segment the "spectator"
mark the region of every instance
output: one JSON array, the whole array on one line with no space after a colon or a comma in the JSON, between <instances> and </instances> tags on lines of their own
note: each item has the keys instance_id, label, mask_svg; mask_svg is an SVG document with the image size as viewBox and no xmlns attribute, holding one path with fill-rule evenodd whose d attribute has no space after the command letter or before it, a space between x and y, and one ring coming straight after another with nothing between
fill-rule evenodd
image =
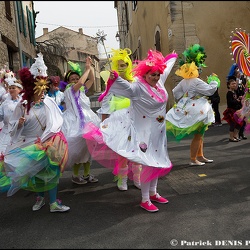
<instances>
[{"instance_id":1,"label":"spectator","mask_svg":"<svg viewBox=\"0 0 250 250\"><path fill-rule=\"evenodd\" d=\"M215 123L214 121L213 126L217 127L218 126L222 126L220 113L219 110L220 96L218 90L218 88L217 88L214 94L210 96L209 97L209 101L210 99L211 103L215 116Z\"/></svg>"}]
</instances>

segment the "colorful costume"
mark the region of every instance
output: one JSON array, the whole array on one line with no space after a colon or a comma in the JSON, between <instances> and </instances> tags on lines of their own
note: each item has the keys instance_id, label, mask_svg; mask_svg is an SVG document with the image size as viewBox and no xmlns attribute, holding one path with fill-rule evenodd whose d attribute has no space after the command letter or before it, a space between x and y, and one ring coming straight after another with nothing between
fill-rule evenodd
<instances>
[{"instance_id":1,"label":"colorful costume","mask_svg":"<svg viewBox=\"0 0 250 250\"><path fill-rule=\"evenodd\" d=\"M190 79L183 79L173 90L173 94L176 100L180 100L166 113L167 127L167 135L169 139L174 138L179 141L186 137L193 135L197 133L202 134L206 131L209 125L214 122L215 119L213 110L211 105L208 101L206 97L212 95L216 91L217 87L217 82L213 81L209 84L198 78L192 78Z\"/></svg>"},{"instance_id":2,"label":"colorful costume","mask_svg":"<svg viewBox=\"0 0 250 250\"><path fill-rule=\"evenodd\" d=\"M47 67L44 64L42 54L38 54L38 57L30 69L24 68L19 71L19 75L24 87L23 101L18 103L9 122L11 139L11 143L7 148L1 162L1 172L0 185L1 191L7 191L8 196L15 194L19 189L23 189L36 192L53 191L53 199L51 198L50 212L56 212L58 211L63 212L69 210L68 207L61 205L56 202L56 190L58 182L67 160L68 153L67 142L63 134L60 130L63 122L62 113L53 99L47 96L39 103L34 103L31 98L35 95L41 96L46 87L46 80L47 76L46 71ZM43 197L43 203L37 208L37 202L33 208L34 211L39 209L45 204ZM20 126L20 118L25 119L24 125Z\"/></svg>"},{"instance_id":3,"label":"colorful costume","mask_svg":"<svg viewBox=\"0 0 250 250\"><path fill-rule=\"evenodd\" d=\"M9 120L18 102L22 99L20 95L17 96L17 99L13 100L12 99L11 95L9 93L9 97L7 97L5 101L0 105L0 122L3 122L4 125L1 131L0 132L0 155L4 153L7 146L10 142L11 138L8 130ZM11 86L13 85L20 88L20 90L22 89L22 85L18 83L16 78L11 78L5 81L8 81L8 85Z\"/></svg>"},{"instance_id":4,"label":"colorful costume","mask_svg":"<svg viewBox=\"0 0 250 250\"><path fill-rule=\"evenodd\" d=\"M129 162L125 157L119 156L118 159L118 164L114 168L113 173L115 176L114 180L117 180L117 186L119 190L124 191L128 189L127 181L128 177L127 175L128 171L128 167L131 167L133 174L133 182L136 187L140 189L140 175L141 165ZM110 58L112 70L118 72L121 77L126 80L132 83L134 80L132 73L132 62L130 56L132 53L130 49L126 48L124 49L112 50L114 55ZM116 96L114 93L110 92L106 95L104 94L100 96L98 100L101 101L101 108L96 111L102 120L107 117L112 113L118 110L130 107L130 99L122 96ZM100 72L100 74L105 82L106 83L110 72L106 71Z\"/></svg>"},{"instance_id":5,"label":"colorful costume","mask_svg":"<svg viewBox=\"0 0 250 250\"><path fill-rule=\"evenodd\" d=\"M210 76L209 84L198 78L199 74L198 67L205 66L204 62L206 55L199 45L192 46L183 53L187 58L187 62L183 65L184 61L180 61L181 67L176 71L176 75L183 77L184 79L180 81L178 85L172 90L174 97L177 101L171 109L167 113L165 118L166 120L167 135L169 140L174 139L179 141L186 137L192 136L195 134L204 134L210 124L214 122L215 119L213 110L211 104L207 101L207 96L211 96L215 92L220 81L216 75ZM195 55L195 59L189 57L190 49Z\"/></svg>"},{"instance_id":6,"label":"colorful costume","mask_svg":"<svg viewBox=\"0 0 250 250\"><path fill-rule=\"evenodd\" d=\"M5 80L6 78L13 79L11 78L16 79L14 73L8 69L7 68L6 64L5 67L0 70L0 105L7 99L8 95L8 90L7 92L8 87L6 82ZM4 122L0 121L0 131L4 126ZM1 154L1 150L0 152Z\"/></svg>"},{"instance_id":7,"label":"colorful costume","mask_svg":"<svg viewBox=\"0 0 250 250\"><path fill-rule=\"evenodd\" d=\"M85 139L83 137L83 128L85 123L89 122L93 122L97 126L99 126L100 120L98 116L91 110L89 97L86 96L84 87L81 87L79 91L75 92L72 84L68 84L64 92L66 109L63 114L63 123L62 130L66 137L68 142L69 148L69 157L66 168L71 170L75 163L85 163L91 161L91 156L86 145Z\"/></svg>"},{"instance_id":8,"label":"colorful costume","mask_svg":"<svg viewBox=\"0 0 250 250\"><path fill-rule=\"evenodd\" d=\"M143 169L141 173L141 181L146 182L167 174L172 169L172 164L169 158L167 150L167 145L164 120L166 104L168 97L164 84L177 58L177 54L172 54L165 59L165 68L156 88L151 87L140 75L132 84L120 77L116 74L114 80L109 79L107 87L102 97L111 92L117 95L126 97L130 99L131 103L129 108L119 110L113 113L100 124L100 129L90 124L86 124L84 128L86 132L84 136L89 142L90 149L91 141L97 141L98 145L91 151L94 158L106 167L113 168L116 163L117 158L117 154L122 156L133 162L143 165Z\"/></svg>"},{"instance_id":9,"label":"colorful costume","mask_svg":"<svg viewBox=\"0 0 250 250\"><path fill-rule=\"evenodd\" d=\"M211 105L208 101L206 96L211 96L216 90L219 85L220 81L216 75L212 74L208 79L208 84L199 78L199 70L201 73L201 68L206 66L204 63L206 56L206 54L203 47L198 44L193 44L183 52L185 60L180 60L180 68L175 73L183 78L173 90L174 99L178 101L167 113L165 117L166 121L166 132L169 140L175 139L174 140L179 141L186 137L193 137L190 147L190 161L189 165L196 165L198 166L213 162L213 160L205 158L203 152L203 136L209 125L214 122L215 119L213 110Z\"/></svg>"},{"instance_id":10,"label":"colorful costume","mask_svg":"<svg viewBox=\"0 0 250 250\"><path fill-rule=\"evenodd\" d=\"M36 192L41 192L49 190L58 185L58 181L61 174L60 173L64 171L64 167L67 160L67 143L65 137L60 131L60 127L63 121L61 112L54 101L50 97L46 97L41 105L33 105L30 110L29 115L25 115L27 124L18 130L18 119L23 115L24 109L21 103L19 102L9 122L11 126L10 132L12 137L11 145L7 148L4 157L4 171L7 178L1 179L1 188L3 184L3 180L5 180L5 188L8 188L8 196L12 195L20 189L30 190ZM43 130L46 124L46 127L44 131ZM41 126L42 123L44 127Z\"/></svg>"},{"instance_id":11,"label":"colorful costume","mask_svg":"<svg viewBox=\"0 0 250 250\"><path fill-rule=\"evenodd\" d=\"M167 146L167 141L165 132L166 126L164 120L166 105L168 99L168 95L164 85L167 78L177 58L177 54L173 53L164 58L160 52L149 50L147 58L139 62L134 69L136 80L131 84L122 78L113 70L112 77L108 80L106 91L103 93L102 98L110 92L117 95L129 98L131 103L129 108L118 110L114 112L100 124L100 129L92 124L86 124L84 128L85 132L84 138L86 138L91 153L94 159L98 161L104 166L111 168L116 166L119 155L133 162L141 165L140 179L142 200L139 206L150 212L155 212L159 210L151 201L155 201L159 203L168 203L168 200L160 196L157 192L157 186L158 178L165 175L170 172L172 165L168 155ZM128 177L133 180L133 174L129 171Z\"/></svg>"}]
</instances>

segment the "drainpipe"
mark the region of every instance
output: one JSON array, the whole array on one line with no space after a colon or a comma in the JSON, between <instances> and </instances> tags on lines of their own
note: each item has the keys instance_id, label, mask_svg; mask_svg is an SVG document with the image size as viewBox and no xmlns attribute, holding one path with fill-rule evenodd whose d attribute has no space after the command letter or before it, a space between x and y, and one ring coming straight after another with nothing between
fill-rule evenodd
<instances>
[{"instance_id":1,"label":"drainpipe","mask_svg":"<svg viewBox=\"0 0 250 250\"><path fill-rule=\"evenodd\" d=\"M18 19L17 6L17 1L13 1L14 3L15 20L16 24L17 38L17 39L19 51L20 63L20 69L23 68L23 64L22 49L20 39L20 32Z\"/></svg>"}]
</instances>

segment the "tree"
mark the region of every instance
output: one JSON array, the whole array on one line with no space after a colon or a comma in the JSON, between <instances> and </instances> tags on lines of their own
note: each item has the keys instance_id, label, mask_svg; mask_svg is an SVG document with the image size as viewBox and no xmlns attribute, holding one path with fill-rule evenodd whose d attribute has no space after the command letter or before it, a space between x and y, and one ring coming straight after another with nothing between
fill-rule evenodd
<instances>
[{"instance_id":1,"label":"tree","mask_svg":"<svg viewBox=\"0 0 250 250\"><path fill-rule=\"evenodd\" d=\"M58 66L60 62L63 66L66 61L67 64L67 60L66 58L68 54L67 49L64 44L66 44L65 39L62 37L56 36L51 38L50 38L41 42L36 41L36 51L37 53L41 52L43 54L43 58L45 63L48 68L48 75L58 75L61 79L65 76L63 76L64 72L61 72L60 68Z\"/></svg>"}]
</instances>

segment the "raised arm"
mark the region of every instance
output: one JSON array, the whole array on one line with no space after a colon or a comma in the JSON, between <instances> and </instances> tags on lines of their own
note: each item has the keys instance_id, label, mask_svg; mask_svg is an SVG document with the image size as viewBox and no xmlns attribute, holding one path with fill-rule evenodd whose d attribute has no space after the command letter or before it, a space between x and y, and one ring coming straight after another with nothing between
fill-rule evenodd
<instances>
[{"instance_id":1,"label":"raised arm","mask_svg":"<svg viewBox=\"0 0 250 250\"><path fill-rule=\"evenodd\" d=\"M165 57L165 62L167 67L166 68L160 78L160 82L164 85L165 82L173 67L178 57L178 54L173 51L173 52Z\"/></svg>"},{"instance_id":2,"label":"raised arm","mask_svg":"<svg viewBox=\"0 0 250 250\"><path fill-rule=\"evenodd\" d=\"M93 70L91 66L92 62L92 59L89 57L86 58L85 71L77 83L73 85L73 88L76 93L84 84L89 89L92 85L94 81L94 75ZM88 82L87 80L88 78ZM86 81L86 85L85 83Z\"/></svg>"}]
</instances>

